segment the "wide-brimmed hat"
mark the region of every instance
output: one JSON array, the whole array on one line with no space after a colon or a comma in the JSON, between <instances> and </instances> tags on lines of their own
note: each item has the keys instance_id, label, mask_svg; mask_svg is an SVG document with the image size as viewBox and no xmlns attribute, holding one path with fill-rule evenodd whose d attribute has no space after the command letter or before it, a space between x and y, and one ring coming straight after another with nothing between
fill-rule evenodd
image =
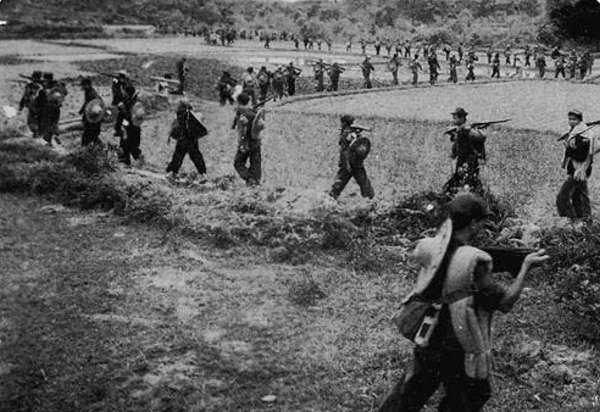
<instances>
[{"instance_id":1,"label":"wide-brimmed hat","mask_svg":"<svg viewBox=\"0 0 600 412\"><path fill-rule=\"evenodd\" d=\"M458 107L450 114L453 115L459 116L463 117L465 117L469 114L468 113L464 108L460 107Z\"/></svg>"}]
</instances>

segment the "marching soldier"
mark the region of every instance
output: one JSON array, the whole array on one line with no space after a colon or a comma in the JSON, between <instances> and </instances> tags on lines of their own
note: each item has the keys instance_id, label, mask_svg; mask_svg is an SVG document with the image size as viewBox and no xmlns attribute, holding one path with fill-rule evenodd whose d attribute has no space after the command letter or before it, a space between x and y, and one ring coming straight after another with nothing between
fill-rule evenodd
<instances>
[{"instance_id":1,"label":"marching soldier","mask_svg":"<svg viewBox=\"0 0 600 412\"><path fill-rule=\"evenodd\" d=\"M372 199L375 195L374 190L365 170L364 161L370 150L370 142L361 136L362 131L368 129L358 125L354 125L354 117L349 115L344 115L341 119L341 130L339 143L340 149L339 167L335 181L329 194L332 198L337 199L351 178L354 178L357 183L360 187L361 195L366 198Z\"/></svg>"},{"instance_id":2,"label":"marching soldier","mask_svg":"<svg viewBox=\"0 0 600 412\"><path fill-rule=\"evenodd\" d=\"M494 57L492 46L490 46L487 51L487 58L488 64L492 65L493 55Z\"/></svg>"},{"instance_id":3,"label":"marching soldier","mask_svg":"<svg viewBox=\"0 0 600 412\"><path fill-rule=\"evenodd\" d=\"M257 100L256 91L257 81L256 77L254 73L254 68L249 66L244 74L243 73L242 80L243 92L251 98L252 104L256 104Z\"/></svg>"},{"instance_id":4,"label":"marching soldier","mask_svg":"<svg viewBox=\"0 0 600 412\"><path fill-rule=\"evenodd\" d=\"M258 84L259 88L260 100L262 101L267 99L268 92L269 90L270 82L272 75L266 68L265 66L262 66L257 76Z\"/></svg>"},{"instance_id":5,"label":"marching soldier","mask_svg":"<svg viewBox=\"0 0 600 412\"><path fill-rule=\"evenodd\" d=\"M531 67L531 60L532 54L531 47L528 45L526 45L525 50L525 67Z\"/></svg>"},{"instance_id":6,"label":"marching soldier","mask_svg":"<svg viewBox=\"0 0 600 412\"><path fill-rule=\"evenodd\" d=\"M538 73L540 78L543 79L545 75L546 67L546 61L545 56L543 51L540 51L540 53L536 61L536 66L538 69Z\"/></svg>"},{"instance_id":7,"label":"marching soldier","mask_svg":"<svg viewBox=\"0 0 600 412\"><path fill-rule=\"evenodd\" d=\"M374 66L371 64L369 56L366 56L364 60L361 65L361 68L364 81L363 87L368 89L372 89L371 74L375 69Z\"/></svg>"},{"instance_id":8,"label":"marching soldier","mask_svg":"<svg viewBox=\"0 0 600 412\"><path fill-rule=\"evenodd\" d=\"M590 128L583 121L583 114L577 110L573 110L568 113L569 130L561 139L565 147L565 153L562 168L566 168L568 177L559 192L556 202L559 216L566 217L573 219L584 219L591 217L591 211L588 187L587 183L592 171L592 162L594 151L592 140L582 135Z\"/></svg>"},{"instance_id":9,"label":"marching soldier","mask_svg":"<svg viewBox=\"0 0 600 412\"><path fill-rule=\"evenodd\" d=\"M573 50L570 56L568 64L569 74L569 79L574 79L576 78L577 68L577 55L575 51Z\"/></svg>"},{"instance_id":10,"label":"marching soldier","mask_svg":"<svg viewBox=\"0 0 600 412\"><path fill-rule=\"evenodd\" d=\"M418 83L418 74L421 69L422 71L422 67L419 61L419 56L417 53L409 65L409 67L412 73L412 83L415 87Z\"/></svg>"},{"instance_id":11,"label":"marching soldier","mask_svg":"<svg viewBox=\"0 0 600 412\"><path fill-rule=\"evenodd\" d=\"M125 90L128 87L133 87L132 83L128 76L127 72L121 69L117 74L117 78L113 78L112 85L112 94L113 98L112 102L112 106L118 106L124 102L126 93ZM117 137L122 138L123 136L122 124L124 119L122 110L118 110L115 123L115 131L114 136Z\"/></svg>"},{"instance_id":12,"label":"marching soldier","mask_svg":"<svg viewBox=\"0 0 600 412\"><path fill-rule=\"evenodd\" d=\"M405 42L404 51L404 57L406 58L410 58L411 56L411 44L407 41Z\"/></svg>"},{"instance_id":13,"label":"marching soldier","mask_svg":"<svg viewBox=\"0 0 600 412\"><path fill-rule=\"evenodd\" d=\"M40 133L49 146L52 146L52 138L59 135L58 124L60 119L62 103L67 94L66 88L64 84L60 84L55 80L52 73L43 73L43 81L44 87L39 93L40 121Z\"/></svg>"},{"instance_id":14,"label":"marching soldier","mask_svg":"<svg viewBox=\"0 0 600 412\"><path fill-rule=\"evenodd\" d=\"M366 55L366 49L367 43L365 39L361 39L360 42L361 50L363 55Z\"/></svg>"},{"instance_id":15,"label":"marching soldier","mask_svg":"<svg viewBox=\"0 0 600 412\"><path fill-rule=\"evenodd\" d=\"M40 128L40 117L39 96L40 92L43 90L42 81L42 73L39 71L34 71L31 76L31 81L25 86L25 90L19 104L19 113L24 109L22 108L27 108L27 124L31 131L34 138L37 138Z\"/></svg>"},{"instance_id":16,"label":"marching soldier","mask_svg":"<svg viewBox=\"0 0 600 412\"><path fill-rule=\"evenodd\" d=\"M264 127L264 110L257 111L250 103L250 97L243 93L238 96L238 104L232 128L237 129L238 133L237 151L234 160L234 168L242 179L245 180L248 186L255 186L260 184L261 176L261 141L260 134ZM247 162L250 164L246 167Z\"/></svg>"},{"instance_id":17,"label":"marching soldier","mask_svg":"<svg viewBox=\"0 0 600 412\"><path fill-rule=\"evenodd\" d=\"M474 67L475 68L473 61L470 59L468 59L467 64L467 72L466 81L474 81L475 79Z\"/></svg>"},{"instance_id":18,"label":"marching soldier","mask_svg":"<svg viewBox=\"0 0 600 412\"><path fill-rule=\"evenodd\" d=\"M171 161L167 167L168 178L175 181L180 168L187 153L194 164L199 175L198 179L199 183L206 183L206 167L203 156L198 147L198 140L208 134L207 130L193 112L191 104L187 100L182 100L179 104L176 113L176 118L173 123L168 138L167 145L173 138L176 142L175 150Z\"/></svg>"},{"instance_id":19,"label":"marching soldier","mask_svg":"<svg viewBox=\"0 0 600 412\"><path fill-rule=\"evenodd\" d=\"M297 77L301 74L302 70L298 68L296 68L293 64L293 62L290 62L287 68L287 75L288 95L290 96L294 96L296 92L296 81Z\"/></svg>"},{"instance_id":20,"label":"marching soldier","mask_svg":"<svg viewBox=\"0 0 600 412\"><path fill-rule=\"evenodd\" d=\"M564 79L566 78L565 67L565 61L563 56L560 56L555 59L555 78L558 78L560 74L563 78Z\"/></svg>"},{"instance_id":21,"label":"marching soldier","mask_svg":"<svg viewBox=\"0 0 600 412\"><path fill-rule=\"evenodd\" d=\"M137 160L140 164L143 163L143 157L140 149L141 137L141 124L145 114L142 106L137 100L137 94L133 85L127 85L124 91L125 93L123 101L119 103L118 108L122 115L123 120L121 126L125 131L125 137L121 137L120 144L121 151L119 160L127 166L131 166L131 158ZM124 134L121 131L121 136Z\"/></svg>"},{"instance_id":22,"label":"marching soldier","mask_svg":"<svg viewBox=\"0 0 600 412\"><path fill-rule=\"evenodd\" d=\"M329 70L328 74L330 79L330 84L329 91L338 91L339 81L341 73L343 73L344 69L340 67L340 65L336 62L335 61Z\"/></svg>"},{"instance_id":23,"label":"marching soldier","mask_svg":"<svg viewBox=\"0 0 600 412\"><path fill-rule=\"evenodd\" d=\"M315 64L314 69L314 74L316 82L317 82L316 89L317 92L322 92L325 88L324 84L325 66L325 65L322 58Z\"/></svg>"},{"instance_id":24,"label":"marching soldier","mask_svg":"<svg viewBox=\"0 0 600 412\"><path fill-rule=\"evenodd\" d=\"M275 95L275 99L281 100L284 96L285 92L285 74L282 67L278 67L273 74L272 83L273 88Z\"/></svg>"},{"instance_id":25,"label":"marching soldier","mask_svg":"<svg viewBox=\"0 0 600 412\"><path fill-rule=\"evenodd\" d=\"M388 68L392 74L393 80L393 85L397 85L399 84L398 75L399 68L401 65L401 61L399 56L396 52L393 57L391 59L388 64Z\"/></svg>"},{"instance_id":26,"label":"marching soldier","mask_svg":"<svg viewBox=\"0 0 600 412\"><path fill-rule=\"evenodd\" d=\"M103 102L99 95L92 85L92 80L88 77L81 78L81 87L84 93L84 102L79 112L82 117L82 121L84 129L81 142L82 146L87 146L91 144L101 144L99 137L101 130L101 121L104 114L104 107Z\"/></svg>"},{"instance_id":27,"label":"marching soldier","mask_svg":"<svg viewBox=\"0 0 600 412\"><path fill-rule=\"evenodd\" d=\"M430 84L433 85L436 83L439 74L440 66L435 53L430 53L428 60L429 69L430 77Z\"/></svg>"},{"instance_id":28,"label":"marching soldier","mask_svg":"<svg viewBox=\"0 0 600 412\"><path fill-rule=\"evenodd\" d=\"M184 94L186 75L188 71L188 69L186 66L186 59L187 58L183 57L177 62L176 69L176 70L179 82L177 93L182 95Z\"/></svg>"},{"instance_id":29,"label":"marching soldier","mask_svg":"<svg viewBox=\"0 0 600 412\"><path fill-rule=\"evenodd\" d=\"M457 69L458 65L458 61L455 55L453 53L450 57L449 64L449 70L450 74L449 81L453 83L457 83L458 81Z\"/></svg>"},{"instance_id":30,"label":"marching soldier","mask_svg":"<svg viewBox=\"0 0 600 412\"><path fill-rule=\"evenodd\" d=\"M446 133L451 135L452 147L451 157L456 159L456 164L455 171L451 178L444 186L444 192L448 194L452 195L466 187L471 191L479 194L483 194L483 186L479 177L480 169L480 164L485 163L486 158L485 145L486 137L478 130L472 128L467 125L467 119L468 113L462 108L457 108L452 114L454 127Z\"/></svg>"},{"instance_id":31,"label":"marching soldier","mask_svg":"<svg viewBox=\"0 0 600 412\"><path fill-rule=\"evenodd\" d=\"M232 96L232 92L237 83L237 81L233 79L228 71L224 71L217 85L217 90L219 91L220 103L223 107L228 101L230 104L234 104L234 100Z\"/></svg>"},{"instance_id":32,"label":"marching soldier","mask_svg":"<svg viewBox=\"0 0 600 412\"><path fill-rule=\"evenodd\" d=\"M380 39L378 38L376 38L376 40L374 44L375 52L376 50L376 55L379 56L380 54L382 44Z\"/></svg>"}]
</instances>

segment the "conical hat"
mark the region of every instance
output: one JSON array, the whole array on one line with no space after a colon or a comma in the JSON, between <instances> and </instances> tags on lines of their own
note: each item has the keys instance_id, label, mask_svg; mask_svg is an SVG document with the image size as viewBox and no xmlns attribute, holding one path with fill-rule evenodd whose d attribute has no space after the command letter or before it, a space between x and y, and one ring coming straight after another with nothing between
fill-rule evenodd
<instances>
[{"instance_id":1,"label":"conical hat","mask_svg":"<svg viewBox=\"0 0 600 412\"><path fill-rule=\"evenodd\" d=\"M142 103L138 101L133 106L131 110L131 122L133 126L140 127L144 120L146 116L145 108L144 107Z\"/></svg>"},{"instance_id":2,"label":"conical hat","mask_svg":"<svg viewBox=\"0 0 600 412\"><path fill-rule=\"evenodd\" d=\"M255 140L260 138L260 134L265 127L266 112L264 108L261 108L256 115L253 122L252 127L252 136Z\"/></svg>"},{"instance_id":3,"label":"conical hat","mask_svg":"<svg viewBox=\"0 0 600 412\"><path fill-rule=\"evenodd\" d=\"M102 121L106 112L106 108L103 99L97 98L90 101L85 107L84 111L86 120L91 123L98 123Z\"/></svg>"}]
</instances>

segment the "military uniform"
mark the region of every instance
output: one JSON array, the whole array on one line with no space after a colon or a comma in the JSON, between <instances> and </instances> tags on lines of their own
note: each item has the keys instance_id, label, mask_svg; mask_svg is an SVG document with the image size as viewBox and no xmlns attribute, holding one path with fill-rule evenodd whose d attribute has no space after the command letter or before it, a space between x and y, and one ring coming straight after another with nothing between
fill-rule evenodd
<instances>
[{"instance_id":1,"label":"military uniform","mask_svg":"<svg viewBox=\"0 0 600 412\"><path fill-rule=\"evenodd\" d=\"M253 72L249 69L242 75L242 80L243 92L251 98L252 104L257 104L257 99L256 92L257 80Z\"/></svg>"},{"instance_id":2,"label":"military uniform","mask_svg":"<svg viewBox=\"0 0 600 412\"><path fill-rule=\"evenodd\" d=\"M457 83L458 81L458 77L457 72L458 62L455 56L453 54L450 58L449 65L449 70L450 74L449 81L453 83Z\"/></svg>"},{"instance_id":3,"label":"military uniform","mask_svg":"<svg viewBox=\"0 0 600 412\"><path fill-rule=\"evenodd\" d=\"M564 57L558 57L555 61L555 78L558 78L560 74L564 78L562 79L566 78Z\"/></svg>"},{"instance_id":4,"label":"military uniform","mask_svg":"<svg viewBox=\"0 0 600 412\"><path fill-rule=\"evenodd\" d=\"M126 94L125 89L134 87L132 83L124 72L120 72L118 78L113 78L112 87L112 94L113 98L112 103L113 106L118 106L124 102L126 98ZM121 110L119 110L116 117L114 129L115 129L114 136L122 138L123 134L122 124L124 119L124 112ZM134 91L135 94L135 88Z\"/></svg>"},{"instance_id":5,"label":"military uniform","mask_svg":"<svg viewBox=\"0 0 600 412\"><path fill-rule=\"evenodd\" d=\"M301 72L301 70L296 68L290 62L290 64L287 68L287 74L286 72L287 77L288 93L289 96L294 96L296 92L296 80L299 75Z\"/></svg>"},{"instance_id":6,"label":"military uniform","mask_svg":"<svg viewBox=\"0 0 600 412\"><path fill-rule=\"evenodd\" d=\"M219 81L217 85L217 89L219 93L220 103L223 107L228 101L231 105L235 102L232 96L232 90L237 84L235 80L231 76L228 72L224 72Z\"/></svg>"},{"instance_id":7,"label":"military uniform","mask_svg":"<svg viewBox=\"0 0 600 412\"><path fill-rule=\"evenodd\" d=\"M439 73L440 66L436 56L433 52L428 59L429 70L430 74L430 84L433 85L436 83Z\"/></svg>"},{"instance_id":8,"label":"military uniform","mask_svg":"<svg viewBox=\"0 0 600 412\"><path fill-rule=\"evenodd\" d=\"M166 171L176 175L179 171L186 154L190 157L196 168L198 174L202 175L206 174L206 167L203 156L198 147L198 139L206 135L207 131L200 122L196 119L191 111L192 107L189 104L183 103L178 107L177 116L172 125L169 138L176 140L176 144L172 159L167 167Z\"/></svg>"},{"instance_id":9,"label":"military uniform","mask_svg":"<svg viewBox=\"0 0 600 412\"><path fill-rule=\"evenodd\" d=\"M591 210L588 187L587 181L591 175L592 169L592 159L594 148L591 140L586 138L581 135L588 127L582 122L569 131L564 140L565 152L562 168L566 168L568 177L559 192L556 202L559 216L568 217L572 219L576 219L587 218L591 216Z\"/></svg>"},{"instance_id":10,"label":"military uniform","mask_svg":"<svg viewBox=\"0 0 600 412\"><path fill-rule=\"evenodd\" d=\"M233 128L242 129L244 133L239 138L237 151L234 158L234 167L240 177L250 186L259 185L261 180L261 142L259 136L254 136L252 132L252 126L257 114L252 107L242 106L237 109L234 120Z\"/></svg>"},{"instance_id":11,"label":"military uniform","mask_svg":"<svg viewBox=\"0 0 600 412\"><path fill-rule=\"evenodd\" d=\"M61 114L62 98L60 101L55 99L53 95L55 91L58 91L63 97L67 95L66 87L54 80L52 73L44 73L44 86L42 90L40 90L38 98L38 106L40 110L39 125L40 133L45 141L50 145L52 144L52 137L59 135L58 125Z\"/></svg>"},{"instance_id":12,"label":"military uniform","mask_svg":"<svg viewBox=\"0 0 600 412\"><path fill-rule=\"evenodd\" d=\"M372 88L371 75L371 74L375 69L368 58L365 58L365 59L361 65L361 68L364 81L363 87L368 89Z\"/></svg>"},{"instance_id":13,"label":"military uniform","mask_svg":"<svg viewBox=\"0 0 600 412\"><path fill-rule=\"evenodd\" d=\"M350 179L354 178L360 188L361 194L363 197L371 199L375 194L371 182L368 177L364 165L364 160L354 156L350 147L353 141L358 137L360 132L352 127L353 118L344 116L342 119L347 120L341 131L339 140L340 150L340 154L338 166L338 170L335 181L330 192L330 196L337 199L346 186Z\"/></svg>"},{"instance_id":14,"label":"military uniform","mask_svg":"<svg viewBox=\"0 0 600 412\"><path fill-rule=\"evenodd\" d=\"M315 79L317 83L316 88L316 92L321 92L325 90L324 82L325 68L323 62L319 62L315 65L314 69L315 73Z\"/></svg>"},{"instance_id":15,"label":"military uniform","mask_svg":"<svg viewBox=\"0 0 600 412\"><path fill-rule=\"evenodd\" d=\"M123 119L121 126L125 129L125 138L121 137L120 142L121 153L120 154L120 161L127 165L131 165L131 158L138 160L142 159L140 146L141 140L141 127L136 125L132 122L133 108L137 101L137 96L134 88L128 88L126 91L126 95L120 107Z\"/></svg>"},{"instance_id":16,"label":"military uniform","mask_svg":"<svg viewBox=\"0 0 600 412\"><path fill-rule=\"evenodd\" d=\"M186 77L187 70L186 65L186 60L184 57L177 61L176 70L179 82L178 91L177 89L178 94L182 94L184 93Z\"/></svg>"},{"instance_id":17,"label":"military uniform","mask_svg":"<svg viewBox=\"0 0 600 412\"><path fill-rule=\"evenodd\" d=\"M96 99L100 99L100 97L96 90L93 88L89 79L82 80L82 85L90 84L84 90L84 102L79 112L82 117L82 121L84 129L81 142L82 146L86 146L93 143L100 143L99 137L101 132L101 122L90 122L85 113L87 104Z\"/></svg>"},{"instance_id":18,"label":"military uniform","mask_svg":"<svg viewBox=\"0 0 600 412\"><path fill-rule=\"evenodd\" d=\"M342 72L342 70L338 63L334 63L330 69L329 72L330 81L330 85L329 90L332 91L337 91L338 89L340 76Z\"/></svg>"},{"instance_id":19,"label":"military uniform","mask_svg":"<svg viewBox=\"0 0 600 412\"><path fill-rule=\"evenodd\" d=\"M34 138L38 137L38 134L40 130L40 118L39 95L43 88L41 81L41 72L34 72L32 76L32 81L25 86L24 93L19 104L19 111L23 111L23 108L27 108L27 124L32 133Z\"/></svg>"},{"instance_id":20,"label":"military uniform","mask_svg":"<svg viewBox=\"0 0 600 412\"><path fill-rule=\"evenodd\" d=\"M389 67L392 74L393 80L393 85L398 85L399 83L398 75L399 67L401 64L400 57L399 59L398 54L395 54L389 63Z\"/></svg>"},{"instance_id":21,"label":"military uniform","mask_svg":"<svg viewBox=\"0 0 600 412\"><path fill-rule=\"evenodd\" d=\"M262 101L266 100L269 91L270 81L272 76L265 67L262 67L257 76L258 84L259 88L260 100Z\"/></svg>"},{"instance_id":22,"label":"military uniform","mask_svg":"<svg viewBox=\"0 0 600 412\"><path fill-rule=\"evenodd\" d=\"M538 73L540 78L544 78L546 69L546 62L545 57L542 53L537 59L536 61L536 65L538 69Z\"/></svg>"},{"instance_id":23,"label":"military uniform","mask_svg":"<svg viewBox=\"0 0 600 412\"><path fill-rule=\"evenodd\" d=\"M278 68L273 74L272 83L276 99L280 100L284 97L285 91L285 75L282 69Z\"/></svg>"},{"instance_id":24,"label":"military uniform","mask_svg":"<svg viewBox=\"0 0 600 412\"><path fill-rule=\"evenodd\" d=\"M452 148L451 157L456 160L455 171L450 179L444 186L444 192L450 195L454 194L467 186L474 193L482 194L484 190L483 185L479 177L480 171L480 162L486 160L485 142L487 138L478 130L472 129L465 124L456 127L451 134ZM457 114L466 116L467 114L464 110L459 108L452 114Z\"/></svg>"},{"instance_id":25,"label":"military uniform","mask_svg":"<svg viewBox=\"0 0 600 412\"><path fill-rule=\"evenodd\" d=\"M422 67L418 60L418 56L414 56L416 57L411 61L409 67L412 73L412 84L416 86L418 83L418 76L419 70L422 70Z\"/></svg>"}]
</instances>

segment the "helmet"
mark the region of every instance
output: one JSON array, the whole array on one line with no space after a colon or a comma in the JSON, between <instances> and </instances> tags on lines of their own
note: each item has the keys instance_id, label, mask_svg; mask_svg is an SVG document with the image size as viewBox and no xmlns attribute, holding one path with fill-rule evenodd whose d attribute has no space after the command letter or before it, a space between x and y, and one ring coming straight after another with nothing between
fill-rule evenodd
<instances>
[{"instance_id":1,"label":"helmet","mask_svg":"<svg viewBox=\"0 0 600 412\"><path fill-rule=\"evenodd\" d=\"M85 118L89 123L98 123L102 121L104 117L106 111L106 107L104 102L101 98L97 98L92 100L86 105L84 110Z\"/></svg>"}]
</instances>

